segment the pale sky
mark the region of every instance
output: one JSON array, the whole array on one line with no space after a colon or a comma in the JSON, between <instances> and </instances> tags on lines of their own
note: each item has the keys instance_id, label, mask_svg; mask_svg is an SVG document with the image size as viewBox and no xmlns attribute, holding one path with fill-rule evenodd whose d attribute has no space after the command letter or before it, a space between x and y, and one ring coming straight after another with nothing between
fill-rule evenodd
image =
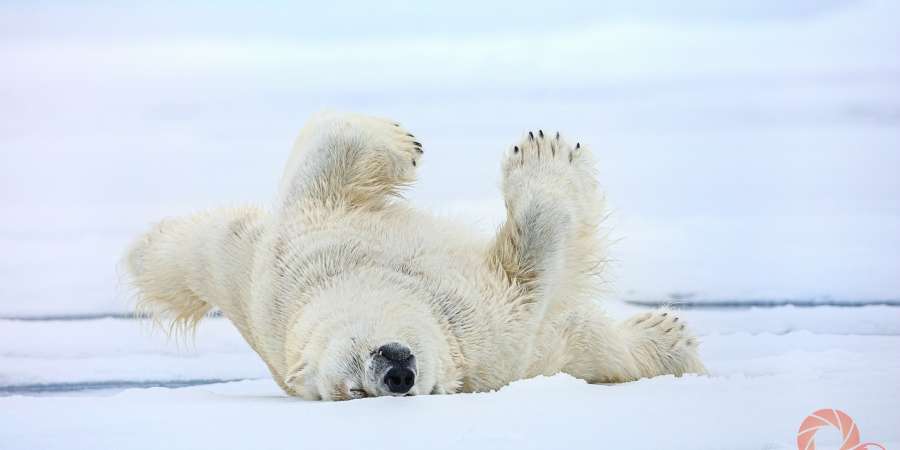
<instances>
[{"instance_id":1,"label":"pale sky","mask_svg":"<svg viewBox=\"0 0 900 450\"><path fill-rule=\"evenodd\" d=\"M576 27L599 22L638 21L660 21L678 23L693 23L715 21L746 22L765 20L786 20L814 16L843 8L858 2L854 0L796 0L787 2L779 0L690 0L677 2L654 0L598 0L563 2L524 0L487 2L472 0L423 3L419 1L280 2L200 1L167 2L157 1L119 3L103 1L35 1L13 0L0 3L0 36L6 39L39 36L47 38L152 37L220 36L243 37L298 38L320 40L351 37L362 38L398 36L459 35L467 33L504 32L520 30L524 27L538 31L542 29Z\"/></svg>"},{"instance_id":2,"label":"pale sky","mask_svg":"<svg viewBox=\"0 0 900 450\"><path fill-rule=\"evenodd\" d=\"M115 263L132 237L160 218L224 204L265 203L272 197L290 144L308 115L320 109L348 110L396 118L418 135L427 148L419 182L408 196L420 206L459 213L487 233L502 215L498 168L501 152L528 128L556 129L595 148L611 208L616 295L661 298L673 292L696 292L707 298L835 297L855 299L900 298L900 175L900 3L892 1L761 1L723 2L585 2L564 7L524 2L454 2L423 11L412 2L319 3L316 11L256 2L141 2L139 6L94 2L0 2L0 254L13 256L0 261L0 313L117 310L126 307L116 295Z\"/></svg>"}]
</instances>

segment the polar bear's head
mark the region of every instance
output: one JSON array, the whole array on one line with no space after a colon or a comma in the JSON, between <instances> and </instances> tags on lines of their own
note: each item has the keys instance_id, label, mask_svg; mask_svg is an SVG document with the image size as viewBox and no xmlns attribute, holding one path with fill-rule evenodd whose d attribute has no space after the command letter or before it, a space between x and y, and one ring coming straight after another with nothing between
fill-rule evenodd
<instances>
[{"instance_id":1,"label":"polar bear's head","mask_svg":"<svg viewBox=\"0 0 900 450\"><path fill-rule=\"evenodd\" d=\"M293 328L287 355L292 367L283 382L302 397L309 399L344 400L375 396L400 396L452 392L458 382L450 355L447 332L436 319L427 299L417 298L416 293L401 292L396 289L361 289L357 286L338 285L321 294L309 304Z\"/></svg>"}]
</instances>

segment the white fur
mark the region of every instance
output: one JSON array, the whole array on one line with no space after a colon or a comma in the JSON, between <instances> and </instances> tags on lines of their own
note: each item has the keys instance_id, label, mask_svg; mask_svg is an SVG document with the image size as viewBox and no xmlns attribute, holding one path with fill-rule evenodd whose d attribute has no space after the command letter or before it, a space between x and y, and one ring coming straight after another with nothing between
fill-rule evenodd
<instances>
[{"instance_id":1,"label":"white fur","mask_svg":"<svg viewBox=\"0 0 900 450\"><path fill-rule=\"evenodd\" d=\"M381 394L368 372L366 360L377 346L394 341L410 347L419 364L413 394L468 392L496 389L518 379L563 371L592 382L619 382L657 375L705 371L696 353L696 343L673 312L660 311L617 324L606 317L592 299L604 259L604 243L597 231L603 208L588 150L555 136L530 135L506 152L503 168L507 221L489 242L457 226L415 210L395 194L412 181L422 153L414 138L392 121L350 114L319 114L300 133L285 171L276 207L269 213L253 208L222 209L163 222L136 242L127 256L129 270L140 293L139 307L159 320L170 319L173 327L191 328L213 307L218 307L268 365L274 378L287 393L313 399L346 399Z\"/></svg>"}]
</instances>

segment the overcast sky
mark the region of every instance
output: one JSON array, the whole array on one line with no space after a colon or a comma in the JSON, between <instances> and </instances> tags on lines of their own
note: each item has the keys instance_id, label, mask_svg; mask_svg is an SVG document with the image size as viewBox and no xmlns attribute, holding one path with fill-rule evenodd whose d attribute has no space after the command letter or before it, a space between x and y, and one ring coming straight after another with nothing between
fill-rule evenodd
<instances>
[{"instance_id":1,"label":"overcast sky","mask_svg":"<svg viewBox=\"0 0 900 450\"><path fill-rule=\"evenodd\" d=\"M121 310L125 306L115 294L115 264L128 242L154 220L211 206L271 200L291 141L309 114L321 109L348 110L397 118L417 134L428 149L418 185L408 194L416 204L437 210L456 211L488 232L502 216L498 167L501 151L531 126L556 129L595 148L612 211L610 226L617 240L611 255L619 264L614 280L619 293L660 299L676 291L722 298L832 297L900 298L900 176L900 26L900 1L588 1L579 3L462 1L421 6L416 2L316 2L314 11L290 3L230 2L0 2L0 254L13 256L0 261L0 312Z\"/></svg>"},{"instance_id":2,"label":"overcast sky","mask_svg":"<svg viewBox=\"0 0 900 450\"><path fill-rule=\"evenodd\" d=\"M576 27L599 22L655 20L682 23L727 20L737 22L765 20L786 20L826 13L853 4L855 0L688 0L684 1L622 0L594 0L567 2L520 0L492 1L464 0L424 3L415 0L393 1L242 2L238 1L147 1L139 2L6 0L0 4L0 34L4 39L36 37L55 38L148 37L159 36L300 38L322 40L369 37L406 36L514 31L526 28L538 31L558 27Z\"/></svg>"}]
</instances>

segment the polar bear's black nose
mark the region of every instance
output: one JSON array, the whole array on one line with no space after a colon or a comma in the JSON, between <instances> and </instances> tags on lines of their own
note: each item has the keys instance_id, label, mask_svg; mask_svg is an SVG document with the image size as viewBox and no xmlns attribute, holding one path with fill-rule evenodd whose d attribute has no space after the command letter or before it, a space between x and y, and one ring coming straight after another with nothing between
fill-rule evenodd
<instances>
[{"instance_id":1,"label":"polar bear's black nose","mask_svg":"<svg viewBox=\"0 0 900 450\"><path fill-rule=\"evenodd\" d=\"M393 394L404 394L410 391L415 384L416 374L416 358L408 347L399 343L394 342L380 346L376 351L374 357L374 363L385 370L383 378L381 381L384 387Z\"/></svg>"},{"instance_id":2,"label":"polar bear's black nose","mask_svg":"<svg viewBox=\"0 0 900 450\"><path fill-rule=\"evenodd\" d=\"M385 374L384 383L392 393L401 394L407 393L411 389L415 382L415 373L407 367L393 367Z\"/></svg>"},{"instance_id":3,"label":"polar bear's black nose","mask_svg":"<svg viewBox=\"0 0 900 450\"><path fill-rule=\"evenodd\" d=\"M388 343L378 348L377 353L379 355L394 363L403 363L410 359L412 356L410 349L403 345L398 343Z\"/></svg>"}]
</instances>

